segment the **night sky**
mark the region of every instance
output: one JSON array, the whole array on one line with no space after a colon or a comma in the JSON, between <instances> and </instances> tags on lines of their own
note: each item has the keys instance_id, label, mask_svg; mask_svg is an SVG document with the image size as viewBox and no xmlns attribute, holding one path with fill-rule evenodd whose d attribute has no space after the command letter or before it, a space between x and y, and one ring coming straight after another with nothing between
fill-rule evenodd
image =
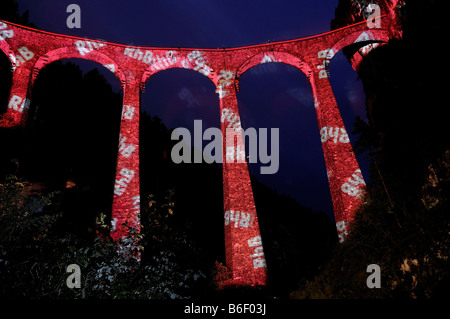
<instances>
[{"instance_id":1,"label":"night sky","mask_svg":"<svg viewBox=\"0 0 450 319\"><path fill-rule=\"evenodd\" d=\"M299 1L237 0L220 1L208 0L137 1L85 0L44 0L40 1L18 0L20 14L29 9L29 20L43 30L62 34L86 37L124 44L153 47L228 48L300 38L329 31L338 0ZM249 70L240 78L238 100L243 128L280 128L280 164L278 172L273 175L259 175L259 164L250 164L250 171L262 182L283 194L290 195L304 205L316 210L322 210L332 217L332 207L319 133L310 86L305 75L291 66L277 63L265 63ZM193 121L200 118L203 122L203 129L210 127L220 127L219 100L211 81L199 73L181 69L171 69L157 74L148 81L142 97L142 109L150 114L159 116L168 128L185 127L193 131ZM330 66L330 81L352 143L356 138L350 134L355 115L365 118L365 98L361 82L343 55L339 53L332 60ZM69 29L66 25L66 8L71 2L81 6L81 29ZM109 70L99 67L115 90L119 91L120 83ZM100 66L93 62L77 60L85 71ZM366 164L361 157L357 158L367 181Z\"/></svg>"}]
</instances>

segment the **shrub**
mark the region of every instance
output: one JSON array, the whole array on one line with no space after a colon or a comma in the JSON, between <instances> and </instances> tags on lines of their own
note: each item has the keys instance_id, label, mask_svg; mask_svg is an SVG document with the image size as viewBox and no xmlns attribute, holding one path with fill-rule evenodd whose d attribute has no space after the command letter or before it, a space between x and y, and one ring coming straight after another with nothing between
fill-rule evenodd
<instances>
[{"instance_id":1,"label":"shrub","mask_svg":"<svg viewBox=\"0 0 450 319\"><path fill-rule=\"evenodd\" d=\"M27 190L30 184L11 175L0 186L0 280L1 284L0 296L10 298L16 297L37 298L181 298L190 297L190 286L201 281L206 276L199 270L193 269L180 264L170 246L160 246L159 252L145 258L146 262L137 262L136 258L129 258L143 253L143 233L130 228L127 236L118 243L113 242L108 235L109 227L105 222L105 214L100 214L97 220L97 236L93 239L84 238L68 232L55 231L62 214L57 213L57 208L47 209L53 205L52 201L59 193L52 193L45 196L31 196ZM78 264L81 270L81 288L68 288L65 281L69 275L66 271L69 264ZM151 218L162 218L166 214L153 210ZM172 210L173 204L162 204ZM149 212L144 209L144 215ZM165 222L159 220L160 225ZM119 253L118 246L122 247Z\"/></svg>"}]
</instances>

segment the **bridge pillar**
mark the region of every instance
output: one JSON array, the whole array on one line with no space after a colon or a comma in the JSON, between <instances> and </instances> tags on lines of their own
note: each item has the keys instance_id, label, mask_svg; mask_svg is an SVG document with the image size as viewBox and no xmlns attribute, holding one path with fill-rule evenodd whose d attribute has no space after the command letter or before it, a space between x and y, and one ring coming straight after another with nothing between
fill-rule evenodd
<instances>
[{"instance_id":1,"label":"bridge pillar","mask_svg":"<svg viewBox=\"0 0 450 319\"><path fill-rule=\"evenodd\" d=\"M223 180L224 202L224 212L226 263L232 274L232 278L228 281L220 284L227 286L254 286L266 284L266 265L256 211L253 194L246 158L235 88L228 86L226 96L220 95L221 128L223 140Z\"/></svg>"},{"instance_id":2,"label":"bridge pillar","mask_svg":"<svg viewBox=\"0 0 450 319\"><path fill-rule=\"evenodd\" d=\"M31 78L32 70L27 68L24 66L20 66L15 69L13 73L12 84L8 102L7 111L0 118L0 127L12 127L25 126L28 112L31 87Z\"/></svg>"},{"instance_id":3,"label":"bridge pillar","mask_svg":"<svg viewBox=\"0 0 450 319\"><path fill-rule=\"evenodd\" d=\"M359 166L354 153L338 107L330 84L328 78L327 72L322 68L319 67L312 72L309 78L312 87L315 107L317 116L329 184L335 217L336 226L339 238L339 242L343 242L344 238L348 233L349 228L349 224L352 220L356 211L363 201L363 195L365 187L365 183Z\"/></svg>"},{"instance_id":4,"label":"bridge pillar","mask_svg":"<svg viewBox=\"0 0 450 319\"><path fill-rule=\"evenodd\" d=\"M116 171L116 177L114 187L114 192L111 221L111 236L116 241L120 239L128 233L128 227L133 227L138 233L140 230L140 187L139 164L139 133L140 89L139 84L133 82L133 84L126 84L124 88L123 106L122 111Z\"/></svg>"}]
</instances>

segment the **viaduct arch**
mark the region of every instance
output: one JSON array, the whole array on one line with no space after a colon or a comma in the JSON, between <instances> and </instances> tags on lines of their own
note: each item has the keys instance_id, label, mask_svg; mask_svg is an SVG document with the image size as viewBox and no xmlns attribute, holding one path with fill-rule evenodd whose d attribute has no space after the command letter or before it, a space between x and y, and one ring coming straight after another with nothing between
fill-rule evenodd
<instances>
[{"instance_id":1,"label":"viaduct arch","mask_svg":"<svg viewBox=\"0 0 450 319\"><path fill-rule=\"evenodd\" d=\"M213 82L220 100L221 129L224 141L236 134L238 138L238 146L243 144L236 93L240 76L252 67L261 63L280 62L294 66L306 75L311 85L320 133L338 235L342 243L348 230L348 225L361 202L365 185L328 79L327 66L337 52L353 44L362 45L368 52L367 44L384 43L400 34L393 14L379 16L380 28L372 30L365 21L319 35L287 41L228 49L184 49L129 46L101 41L51 33L0 20L0 50L11 60L13 77L7 110L0 118L0 127L20 127L25 125L31 89L39 70L53 61L68 58L81 58L99 63L115 74L120 80L123 91L123 103L112 212L111 236L117 241L127 233L123 222L139 230L140 203L139 182L139 123L140 93L146 81L156 73L171 68L182 68L191 69L205 75ZM226 143L223 143L223 180L226 262L232 273L232 279L225 284L252 286L266 284L266 266L247 162L226 162ZM361 58L352 61L353 67L357 68ZM233 128L234 134L227 135L227 128ZM361 56L366 53L362 48Z\"/></svg>"}]
</instances>

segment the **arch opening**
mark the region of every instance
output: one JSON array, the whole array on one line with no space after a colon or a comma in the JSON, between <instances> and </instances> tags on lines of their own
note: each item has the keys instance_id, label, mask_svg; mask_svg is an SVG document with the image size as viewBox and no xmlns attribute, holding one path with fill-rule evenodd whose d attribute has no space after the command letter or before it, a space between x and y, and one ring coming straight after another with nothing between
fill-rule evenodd
<instances>
[{"instance_id":1,"label":"arch opening","mask_svg":"<svg viewBox=\"0 0 450 319\"><path fill-rule=\"evenodd\" d=\"M101 213L111 216L111 210L122 105L122 95L115 88L120 87L119 81L108 75L109 71L99 67L98 63L77 59L55 61L45 66L38 75L31 91L31 102L25 130L23 145L24 152L21 164L21 174L35 186L40 193L59 192L55 208L63 212L60 230L72 232L77 235L91 237L95 228L95 219Z\"/></svg>"},{"instance_id":2,"label":"arch opening","mask_svg":"<svg viewBox=\"0 0 450 319\"><path fill-rule=\"evenodd\" d=\"M342 51L349 59L353 69L357 70L362 59L373 49L378 46L384 45L388 42L390 38L388 30L380 29L372 29L374 30L358 31L350 34L341 39L334 44L331 49L332 49L335 55Z\"/></svg>"},{"instance_id":3,"label":"arch opening","mask_svg":"<svg viewBox=\"0 0 450 319\"><path fill-rule=\"evenodd\" d=\"M258 65L264 64L268 63L268 64L276 62L288 65L301 70L305 75L310 73L309 67L298 57L286 52L274 51L269 52L264 52L257 54L246 60L239 67L237 71L237 78L240 78L244 73Z\"/></svg>"},{"instance_id":4,"label":"arch opening","mask_svg":"<svg viewBox=\"0 0 450 319\"><path fill-rule=\"evenodd\" d=\"M115 75L116 79L120 81L121 83L125 83L125 77L121 68L109 57L95 50L89 53L89 57L82 58L75 48L71 47L65 47L48 52L37 60L34 66L34 70L33 74L32 85L39 71L49 64L58 61L69 59L73 59L79 61L87 61L100 64L107 69L111 71L111 73Z\"/></svg>"},{"instance_id":5,"label":"arch opening","mask_svg":"<svg viewBox=\"0 0 450 319\"><path fill-rule=\"evenodd\" d=\"M219 99L212 81L194 70L176 68L171 68L157 73L148 80L141 98L140 150L141 198L141 221L145 228L151 223L148 218L152 215L144 216L148 203L152 200L164 202L166 194L173 190L173 215L163 222L173 234L167 241L160 244L150 239L144 251L143 261L162 251L176 250L176 262L200 271L208 277L213 275L211 271L216 261L224 263L225 257L223 215L223 182L221 165L217 163L206 163L207 155L201 153L213 141L203 139L204 133L208 128L215 128L220 131ZM184 155L187 150L191 156L184 157L182 162L177 164L171 152L181 145L184 145L183 149L175 153ZM172 130L183 127L188 135L171 140ZM206 293L204 284L196 283L192 290L194 295ZM184 243L178 242L171 245L170 241L179 236L184 237L188 240ZM150 194L154 195L149 201L148 197ZM190 164L183 161L189 158ZM153 234L149 233L147 237L151 238ZM221 152L220 143L217 151Z\"/></svg>"},{"instance_id":6,"label":"arch opening","mask_svg":"<svg viewBox=\"0 0 450 319\"><path fill-rule=\"evenodd\" d=\"M292 66L281 63L264 63L249 69L241 78L239 87L238 102L243 130L255 128L258 133L258 163L249 163L249 171L252 176L252 184L267 264L269 283L277 292L288 291L292 283L314 274L319 264L323 262L335 240L335 229L329 217L333 213L320 137L310 84L302 72ZM277 150L269 144L276 145L274 134L268 132L272 129L279 129L279 170L273 174L261 174L261 167L268 165L261 163L260 153L261 132L267 128L267 142L268 154ZM248 148L249 140L246 140L246 155L251 155Z\"/></svg>"}]
</instances>

